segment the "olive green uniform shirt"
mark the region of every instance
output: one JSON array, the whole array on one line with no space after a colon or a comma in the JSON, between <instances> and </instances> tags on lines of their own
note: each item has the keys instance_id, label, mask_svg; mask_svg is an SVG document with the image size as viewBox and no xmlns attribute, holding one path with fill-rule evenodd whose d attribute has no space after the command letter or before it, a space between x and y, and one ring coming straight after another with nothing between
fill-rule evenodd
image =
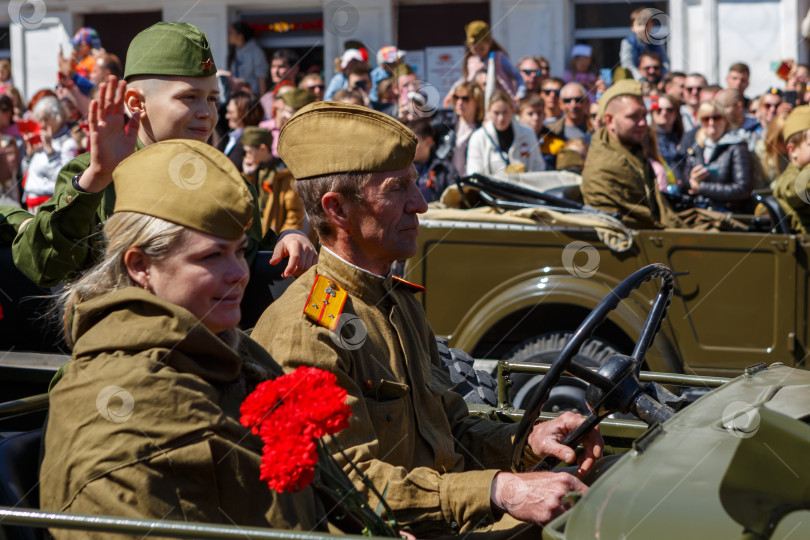
<instances>
[{"instance_id":1,"label":"olive green uniform shirt","mask_svg":"<svg viewBox=\"0 0 810 540\"><path fill-rule=\"evenodd\" d=\"M115 191L112 183L100 193L88 193L76 190L73 185L73 178L87 169L90 163L90 153L83 153L64 166L59 172L52 198L40 206L34 219L15 237L12 249L14 262L27 277L42 287L53 286L91 265L99 258L102 238L101 229L103 224L113 213L115 202ZM274 234L263 240L258 205L254 204L254 221L248 234L250 240L246 256L251 263L260 248L272 248L275 242ZM256 190L250 186L255 202ZM143 147L139 140L136 150Z\"/></svg>"},{"instance_id":2,"label":"olive green uniform shirt","mask_svg":"<svg viewBox=\"0 0 810 540\"><path fill-rule=\"evenodd\" d=\"M797 178L802 169L801 169L790 163L777 179L773 191L773 196L777 200L789 221L791 231L797 233L806 234L810 228L810 205L800 197L795 184ZM802 187L806 198L810 189L810 185L806 185Z\"/></svg>"},{"instance_id":3,"label":"olive green uniform shirt","mask_svg":"<svg viewBox=\"0 0 810 540\"><path fill-rule=\"evenodd\" d=\"M400 523L410 525L418 538L490 528L495 518L490 507L490 485L498 470L510 470L511 445L517 427L470 416L465 403L457 393L449 390L449 374L442 368L434 335L410 285L370 274L343 261L326 249L321 250L318 264L295 281L264 313L251 335L288 371L303 365L321 368L336 373L339 384L347 390L353 414L349 427L336 436L352 460L370 478L389 503ZM342 314L349 321L343 328L344 341L331 331L309 319L302 313L318 273L328 277L349 292ZM378 501L352 472L354 484L368 496L372 508L377 508Z\"/></svg>"},{"instance_id":4,"label":"olive green uniform shirt","mask_svg":"<svg viewBox=\"0 0 810 540\"><path fill-rule=\"evenodd\" d=\"M61 379L52 390L40 480L41 509L147 519L163 519L311 530L326 527L317 520L325 514L310 487L296 494L277 494L259 479L262 442L238 423L240 404L257 383L281 374L281 368L254 342L244 335L238 353L206 329L190 312L133 286L78 305L73 322L74 353ZM107 534L53 529L55 538L107 538Z\"/></svg>"},{"instance_id":5,"label":"olive green uniform shirt","mask_svg":"<svg viewBox=\"0 0 810 540\"><path fill-rule=\"evenodd\" d=\"M622 222L631 227L640 229L651 228L678 227L682 225L679 219L657 188L651 164L643 154L640 147L635 151L631 151L608 133L607 129L603 127L596 131L592 137L582 176L581 190L585 204L602 211L620 214Z\"/></svg>"}]
</instances>

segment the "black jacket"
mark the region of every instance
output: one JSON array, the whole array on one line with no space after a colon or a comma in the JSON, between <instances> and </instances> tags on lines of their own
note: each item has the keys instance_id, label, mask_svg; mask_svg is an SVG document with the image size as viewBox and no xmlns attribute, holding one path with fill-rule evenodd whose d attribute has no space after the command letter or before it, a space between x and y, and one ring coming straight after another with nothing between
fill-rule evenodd
<instances>
[{"instance_id":1,"label":"black jacket","mask_svg":"<svg viewBox=\"0 0 810 540\"><path fill-rule=\"evenodd\" d=\"M706 149L696 143L685 149L686 153L682 175L679 181L683 192L689 192L689 174L693 167L702 165L711 170L709 177L701 182L699 194L714 209L736 212L746 212L752 209L751 195L752 187L750 160L746 141L733 131L723 135L714 148L708 162L704 159Z\"/></svg>"}]
</instances>

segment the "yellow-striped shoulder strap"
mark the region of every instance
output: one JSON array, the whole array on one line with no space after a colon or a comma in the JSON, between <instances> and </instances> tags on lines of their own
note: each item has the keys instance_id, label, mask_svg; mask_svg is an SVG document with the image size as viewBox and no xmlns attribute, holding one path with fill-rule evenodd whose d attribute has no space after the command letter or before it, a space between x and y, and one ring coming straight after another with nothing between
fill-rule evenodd
<instances>
[{"instance_id":1,"label":"yellow-striped shoulder strap","mask_svg":"<svg viewBox=\"0 0 810 540\"><path fill-rule=\"evenodd\" d=\"M316 278L304 308L304 314L311 320L317 324L331 330L335 329L345 304L348 295L346 291L333 280L317 273Z\"/></svg>"}]
</instances>

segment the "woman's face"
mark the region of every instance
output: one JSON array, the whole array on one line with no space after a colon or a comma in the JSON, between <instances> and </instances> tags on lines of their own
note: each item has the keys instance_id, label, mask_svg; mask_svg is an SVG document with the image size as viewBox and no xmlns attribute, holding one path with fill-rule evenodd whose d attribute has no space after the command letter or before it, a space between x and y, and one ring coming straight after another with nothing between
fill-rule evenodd
<instances>
[{"instance_id":1,"label":"woman's face","mask_svg":"<svg viewBox=\"0 0 810 540\"><path fill-rule=\"evenodd\" d=\"M470 92L466 89L457 88L454 93L453 97L454 103L454 113L458 116L463 118L468 121L472 121L475 119L476 111L476 104Z\"/></svg>"},{"instance_id":2,"label":"woman's face","mask_svg":"<svg viewBox=\"0 0 810 540\"><path fill-rule=\"evenodd\" d=\"M513 114L513 108L503 101L497 101L490 105L488 113L490 120L498 131L504 131L510 125Z\"/></svg>"},{"instance_id":3,"label":"woman's face","mask_svg":"<svg viewBox=\"0 0 810 540\"><path fill-rule=\"evenodd\" d=\"M726 121L722 114L719 111L715 110L700 117L700 120L705 133L707 137L714 141L719 140L725 132L726 128Z\"/></svg>"},{"instance_id":4,"label":"woman's face","mask_svg":"<svg viewBox=\"0 0 810 540\"><path fill-rule=\"evenodd\" d=\"M486 39L474 44L470 44L469 47L471 53L482 58L486 57L489 53L491 48L492 43L492 39Z\"/></svg>"},{"instance_id":5,"label":"woman's face","mask_svg":"<svg viewBox=\"0 0 810 540\"><path fill-rule=\"evenodd\" d=\"M243 120L239 114L238 107L234 100L230 100L226 107L226 118L228 122L229 129L237 129L243 126Z\"/></svg>"},{"instance_id":6,"label":"woman's face","mask_svg":"<svg viewBox=\"0 0 810 540\"><path fill-rule=\"evenodd\" d=\"M590 66L591 62L591 58L586 56L576 56L573 60L573 66L575 71L579 73L580 72L584 72L588 70Z\"/></svg>"},{"instance_id":7,"label":"woman's face","mask_svg":"<svg viewBox=\"0 0 810 540\"><path fill-rule=\"evenodd\" d=\"M186 309L199 319L205 327L215 334L236 326L241 318L240 304L249 278L248 265L245 259L246 235L238 240L226 240L191 229L186 229L181 240L170 255L157 263L147 262L148 287L157 296Z\"/></svg>"},{"instance_id":8,"label":"woman's face","mask_svg":"<svg viewBox=\"0 0 810 540\"><path fill-rule=\"evenodd\" d=\"M658 98L658 108L651 113L656 126L664 127L665 131L670 131L676 119L678 113L675 109L671 101L663 95Z\"/></svg>"}]
</instances>

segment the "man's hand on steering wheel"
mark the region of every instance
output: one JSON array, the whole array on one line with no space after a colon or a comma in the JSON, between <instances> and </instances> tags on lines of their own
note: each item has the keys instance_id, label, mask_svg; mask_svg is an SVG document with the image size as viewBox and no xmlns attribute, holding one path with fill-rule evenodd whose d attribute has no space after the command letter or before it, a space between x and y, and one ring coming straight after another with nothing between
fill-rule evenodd
<instances>
[{"instance_id":1,"label":"man's hand on steering wheel","mask_svg":"<svg viewBox=\"0 0 810 540\"><path fill-rule=\"evenodd\" d=\"M604 442L597 427L587 433L581 440L585 451L577 458L575 450L561 443L565 436L576 429L585 420L584 416L568 411L558 417L548 421L535 424L528 439L528 443L533 453L541 458L551 455L567 463L573 463L576 458L579 467L577 474L581 476L589 472L596 460L603 455Z\"/></svg>"},{"instance_id":2,"label":"man's hand on steering wheel","mask_svg":"<svg viewBox=\"0 0 810 540\"><path fill-rule=\"evenodd\" d=\"M490 496L493 505L518 520L540 525L544 525L570 508L570 502L566 501L566 496L573 491L583 495L589 488L578 479L568 473L543 471L516 473L498 472L491 485Z\"/></svg>"}]
</instances>

